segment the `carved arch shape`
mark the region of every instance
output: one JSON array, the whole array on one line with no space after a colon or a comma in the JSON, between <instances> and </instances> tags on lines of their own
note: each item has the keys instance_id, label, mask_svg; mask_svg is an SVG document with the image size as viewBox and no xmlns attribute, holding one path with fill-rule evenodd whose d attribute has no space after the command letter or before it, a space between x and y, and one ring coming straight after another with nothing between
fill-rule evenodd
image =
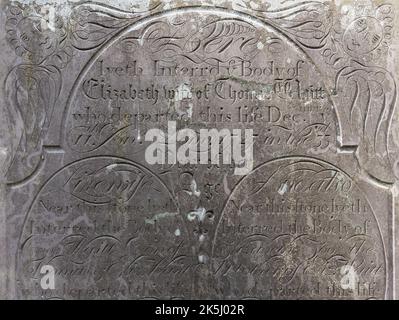
<instances>
[{"instance_id":1,"label":"carved arch shape","mask_svg":"<svg viewBox=\"0 0 399 320\"><path fill-rule=\"evenodd\" d=\"M286 272L277 273L278 285L292 284L300 286L300 282L296 277L297 273L303 272L302 276L309 281L322 280L338 285L342 276L339 269L346 264L354 266L359 278L379 281L379 285L383 287L383 293L376 297L367 297L388 299L393 285L387 271L390 265L384 240L382 236L380 224L364 192L348 174L332 164L320 159L310 157L290 156L271 160L258 166L248 175L244 177L235 185L223 206L222 214L218 218L212 246L212 266L214 273L227 271L231 272L222 281L231 283L231 287L237 289L236 282L243 278L239 270L234 272L235 260L242 259L247 265L248 270L257 271L252 278L265 292L269 292L276 283L266 277L275 268ZM339 198L347 200L349 194L363 203L364 214L370 221L369 235L364 235L364 245L371 250L359 251L354 256L351 248L353 239L362 236L356 233L356 226L351 232L347 231L359 222L359 215L341 214L332 207L340 202ZM342 218L342 225L347 224L348 228L344 233L332 231L316 233L317 223L321 230L332 222ZM378 261L381 266L383 277L378 280L378 276L360 272L364 263L374 264ZM338 259L329 266L338 273L329 274L321 272L326 267L316 261L325 261L328 265L334 257ZM324 246L338 248L332 252L327 253L319 249ZM233 296L227 298L250 298L263 299L258 296ZM320 188L319 193L312 196L313 187ZM278 213L279 206L285 206L285 213ZM294 223L295 228L288 227L288 223ZM254 226L264 228L250 229ZM304 212L296 215L297 210ZM322 294L318 298L325 299ZM310 223L309 216L314 220ZM301 230L300 225L306 226ZM305 203L312 203L309 207Z\"/></svg>"},{"instance_id":2,"label":"carved arch shape","mask_svg":"<svg viewBox=\"0 0 399 320\"><path fill-rule=\"evenodd\" d=\"M376 130L366 130L366 126L361 130L354 129L354 123L348 120L348 114L352 115L352 109L347 101L338 101L335 95L327 91L327 97L335 116L335 124L339 139L337 139L339 150L353 153L361 167L373 181L385 186L392 183L392 164L388 157L389 153L387 150L389 141L390 130L390 124L396 100L396 86L394 81L388 73L388 80L393 86L391 96L383 98L381 94L374 99L370 98L369 102L370 106L374 100L382 105L378 124L366 119L372 118L367 114L368 109L364 111L362 116L354 115L360 119ZM291 23L281 26L273 20L286 11L266 13L264 17L255 17L247 13L219 8L206 8L197 6L187 7L167 10L163 12L154 13L139 20L133 22L115 34L103 44L81 71L69 95L64 111L62 128L66 128L66 120L69 115L69 110L76 94L78 87L86 73L91 69L98 58L127 33L145 26L161 18L173 16L183 13L204 13L213 14L221 13L227 18L239 18L261 28L270 29L283 37L297 51L304 55L317 70L324 88L326 88L323 78L323 74L306 50L316 50L324 45L305 45L304 42L310 35L295 29L296 26ZM346 76L347 67L343 69L337 74L336 89L340 89L340 79ZM362 66L363 72L377 74L372 67ZM321 34L318 39L323 44L329 31L327 26L327 34ZM296 5L285 9L290 14L295 14ZM61 131L60 140L63 144L66 136L65 131ZM302 11L307 8L308 3L302 3L298 5ZM374 90L369 89L376 86L368 85L371 98ZM369 143L373 148L368 148ZM373 140L372 134L376 135ZM300 40L295 38L300 36ZM357 112L362 113L362 109ZM287 32L286 28L290 28ZM326 5L317 3L319 5Z\"/></svg>"},{"instance_id":3,"label":"carved arch shape","mask_svg":"<svg viewBox=\"0 0 399 320\"><path fill-rule=\"evenodd\" d=\"M290 36L275 24L243 12L220 8L209 8L198 6L187 6L187 7L172 9L155 13L133 22L115 34L98 49L90 60L86 64L80 72L69 94L63 114L61 128L65 128L61 131L59 141L65 145L68 134L66 129L72 106L78 91L78 89L88 71L92 69L95 63L106 51L120 40L123 36L132 31L137 30L160 18L171 17L184 13L189 13L222 14L231 19L237 18L250 23L261 28L265 28L282 36L293 48L307 59L315 68L320 76L323 87L326 87L322 78L322 74L317 66L307 52L302 48L300 43ZM331 110L334 115L336 131L341 132L338 112L328 91L327 96L328 102L331 106Z\"/></svg>"},{"instance_id":4,"label":"carved arch shape","mask_svg":"<svg viewBox=\"0 0 399 320\"><path fill-rule=\"evenodd\" d=\"M156 270L158 263L168 262L164 267L185 268L192 258L189 253L191 244L185 219L180 213L176 200L164 182L147 168L128 159L108 156L96 156L78 160L68 164L51 175L41 187L29 208L18 240L18 247L15 259L15 271L19 279L16 289L19 296L24 297L24 289L33 290L35 285L33 280L40 277L39 271L42 265L51 265L55 268L59 285L64 281L81 288L83 283L94 286L101 285L101 281L110 276L111 268L117 283L123 283L135 280L144 274L144 278L151 276L155 279L166 276ZM167 211L154 207L153 211L140 209L140 204L145 205L144 197L157 198L157 206L163 203ZM148 250L144 253L137 248L156 245L161 248L173 247L175 251L171 252L155 251ZM177 245L174 230L179 227L182 236L187 239L186 244ZM71 298L70 293L63 297L57 289L46 298ZM58 198L63 200L64 210L58 212L55 206ZM167 274L169 281L180 281L178 276ZM186 286L186 297L192 296L192 286ZM82 228L71 232L61 226ZM56 229L41 229L48 225L53 225ZM105 229L99 226L107 224L114 227ZM188 272L183 275L188 282L190 277ZM123 206L135 208L125 212ZM156 232L150 232L151 229L161 228ZM135 298L150 298L147 296L138 296ZM158 298L169 297L161 294ZM170 220L175 222L168 227Z\"/></svg>"}]
</instances>

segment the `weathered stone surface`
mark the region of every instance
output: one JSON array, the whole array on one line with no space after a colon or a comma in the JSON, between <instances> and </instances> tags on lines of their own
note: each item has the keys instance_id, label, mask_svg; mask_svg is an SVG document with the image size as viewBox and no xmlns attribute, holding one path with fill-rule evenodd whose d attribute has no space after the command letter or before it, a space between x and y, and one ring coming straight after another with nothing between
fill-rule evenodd
<instances>
[{"instance_id":1,"label":"weathered stone surface","mask_svg":"<svg viewBox=\"0 0 399 320\"><path fill-rule=\"evenodd\" d=\"M385 1L136 1L65 2L1 1L0 38L1 48L0 142L1 180L0 196L1 296L8 299L172 299L396 299L397 199L399 135L397 109L397 3Z\"/></svg>"}]
</instances>

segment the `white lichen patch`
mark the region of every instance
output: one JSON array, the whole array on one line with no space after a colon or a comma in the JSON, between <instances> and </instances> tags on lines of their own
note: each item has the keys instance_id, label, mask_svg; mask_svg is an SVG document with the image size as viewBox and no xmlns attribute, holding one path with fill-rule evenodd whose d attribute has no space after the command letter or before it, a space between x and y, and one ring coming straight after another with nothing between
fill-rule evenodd
<instances>
[{"instance_id":1,"label":"white lichen patch","mask_svg":"<svg viewBox=\"0 0 399 320\"><path fill-rule=\"evenodd\" d=\"M265 94L259 94L257 95L256 96L257 100L262 101L266 100L265 99Z\"/></svg>"},{"instance_id":2,"label":"white lichen patch","mask_svg":"<svg viewBox=\"0 0 399 320\"><path fill-rule=\"evenodd\" d=\"M359 278L356 272L354 267L350 265L345 265L341 267L340 272L342 276L340 283L342 289L346 290L348 289L355 290L356 285L358 282Z\"/></svg>"},{"instance_id":3,"label":"white lichen patch","mask_svg":"<svg viewBox=\"0 0 399 320\"><path fill-rule=\"evenodd\" d=\"M42 7L41 10L44 19L41 20L41 26L42 30L50 29L50 30L54 32L55 30L55 9L54 7L50 7L47 9L46 9Z\"/></svg>"},{"instance_id":4,"label":"white lichen patch","mask_svg":"<svg viewBox=\"0 0 399 320\"><path fill-rule=\"evenodd\" d=\"M208 258L204 255L199 255L198 258L199 263L202 263L200 264L206 263L207 259Z\"/></svg>"},{"instance_id":5,"label":"white lichen patch","mask_svg":"<svg viewBox=\"0 0 399 320\"><path fill-rule=\"evenodd\" d=\"M184 99L192 99L192 95L190 86L186 83L181 83L177 88L175 96L175 102L181 101Z\"/></svg>"},{"instance_id":6,"label":"white lichen patch","mask_svg":"<svg viewBox=\"0 0 399 320\"><path fill-rule=\"evenodd\" d=\"M131 11L132 9L136 9L146 10L149 8L151 1L149 0L96 0L94 5L96 4L100 4L111 6L122 10ZM9 2L21 3L19 4L30 5L35 4L40 6L43 8L50 6L54 7L62 5L67 5L71 6L78 3L83 2L80 0L23 0L12 0Z\"/></svg>"},{"instance_id":7,"label":"white lichen patch","mask_svg":"<svg viewBox=\"0 0 399 320\"><path fill-rule=\"evenodd\" d=\"M106 169L108 171L112 171L114 169L119 165L117 164L111 164L107 166Z\"/></svg>"},{"instance_id":8,"label":"white lichen patch","mask_svg":"<svg viewBox=\"0 0 399 320\"><path fill-rule=\"evenodd\" d=\"M206 213L206 209L201 207L197 209L188 213L187 215L187 219L190 221L195 221L193 220L198 219L198 221L203 221L205 217Z\"/></svg>"},{"instance_id":9,"label":"white lichen patch","mask_svg":"<svg viewBox=\"0 0 399 320\"><path fill-rule=\"evenodd\" d=\"M259 4L255 3L257 2L251 1L250 4L251 8L254 9L259 9Z\"/></svg>"},{"instance_id":10,"label":"white lichen patch","mask_svg":"<svg viewBox=\"0 0 399 320\"><path fill-rule=\"evenodd\" d=\"M225 174L223 178L223 186L225 194L228 195L232 192L231 191L229 187L227 178L227 174Z\"/></svg>"},{"instance_id":11,"label":"white lichen patch","mask_svg":"<svg viewBox=\"0 0 399 320\"><path fill-rule=\"evenodd\" d=\"M176 212L163 212L165 213L161 213L155 214L152 218L148 219L145 219L145 223L150 224L155 224L155 221L157 221L163 218L170 217L172 217L178 215L178 213Z\"/></svg>"},{"instance_id":12,"label":"white lichen patch","mask_svg":"<svg viewBox=\"0 0 399 320\"><path fill-rule=\"evenodd\" d=\"M200 197L201 193L198 189L196 181L193 179L190 185L190 188L193 195L197 197Z\"/></svg>"},{"instance_id":13,"label":"white lichen patch","mask_svg":"<svg viewBox=\"0 0 399 320\"><path fill-rule=\"evenodd\" d=\"M286 193L288 189L288 185L285 183L281 185L278 191L278 192L280 195L284 195Z\"/></svg>"},{"instance_id":14,"label":"white lichen patch","mask_svg":"<svg viewBox=\"0 0 399 320\"><path fill-rule=\"evenodd\" d=\"M190 103L189 102L188 107L186 110L187 116L190 118L192 118L193 112L193 105L194 104Z\"/></svg>"},{"instance_id":15,"label":"white lichen patch","mask_svg":"<svg viewBox=\"0 0 399 320\"><path fill-rule=\"evenodd\" d=\"M186 83L181 83L177 88L175 93L174 100L175 110L179 116L179 117L186 116L191 119L193 112L193 104L192 102L182 103L184 101L191 100L193 97L191 90L191 87Z\"/></svg>"},{"instance_id":16,"label":"white lichen patch","mask_svg":"<svg viewBox=\"0 0 399 320\"><path fill-rule=\"evenodd\" d=\"M192 195L197 196L195 197L200 197L201 193L202 192L198 190L197 184L195 180L193 179L190 184L190 190L192 191L184 190L184 191L191 196Z\"/></svg>"}]
</instances>

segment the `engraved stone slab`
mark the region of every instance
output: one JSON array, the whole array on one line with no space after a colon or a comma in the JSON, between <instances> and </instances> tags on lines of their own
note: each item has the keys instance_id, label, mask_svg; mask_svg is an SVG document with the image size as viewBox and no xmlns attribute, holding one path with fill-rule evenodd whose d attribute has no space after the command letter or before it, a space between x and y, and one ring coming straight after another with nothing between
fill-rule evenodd
<instances>
[{"instance_id":1,"label":"engraved stone slab","mask_svg":"<svg viewBox=\"0 0 399 320\"><path fill-rule=\"evenodd\" d=\"M22 0L1 2L1 110L1 215L2 271L1 296L12 299L396 299L396 202L398 174L397 67L397 4L378 1L149 1L50 2Z\"/></svg>"}]
</instances>

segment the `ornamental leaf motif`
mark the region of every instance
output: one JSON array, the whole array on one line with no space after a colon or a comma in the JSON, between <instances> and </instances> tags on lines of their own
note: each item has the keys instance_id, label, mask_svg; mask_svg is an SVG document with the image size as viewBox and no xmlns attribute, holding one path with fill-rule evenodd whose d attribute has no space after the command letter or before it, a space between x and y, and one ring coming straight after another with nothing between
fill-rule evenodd
<instances>
[{"instance_id":1,"label":"ornamental leaf motif","mask_svg":"<svg viewBox=\"0 0 399 320\"><path fill-rule=\"evenodd\" d=\"M397 92L395 80L391 74L385 69L378 67L364 65L356 61L352 61L351 65L341 69L337 74L335 84L335 99L339 99L339 104L338 115L340 119L342 135L342 144L348 146L358 146L358 156L361 164L369 174L385 181L392 181L393 177L392 166L389 156L388 146L389 132L396 101Z\"/></svg>"}]
</instances>

